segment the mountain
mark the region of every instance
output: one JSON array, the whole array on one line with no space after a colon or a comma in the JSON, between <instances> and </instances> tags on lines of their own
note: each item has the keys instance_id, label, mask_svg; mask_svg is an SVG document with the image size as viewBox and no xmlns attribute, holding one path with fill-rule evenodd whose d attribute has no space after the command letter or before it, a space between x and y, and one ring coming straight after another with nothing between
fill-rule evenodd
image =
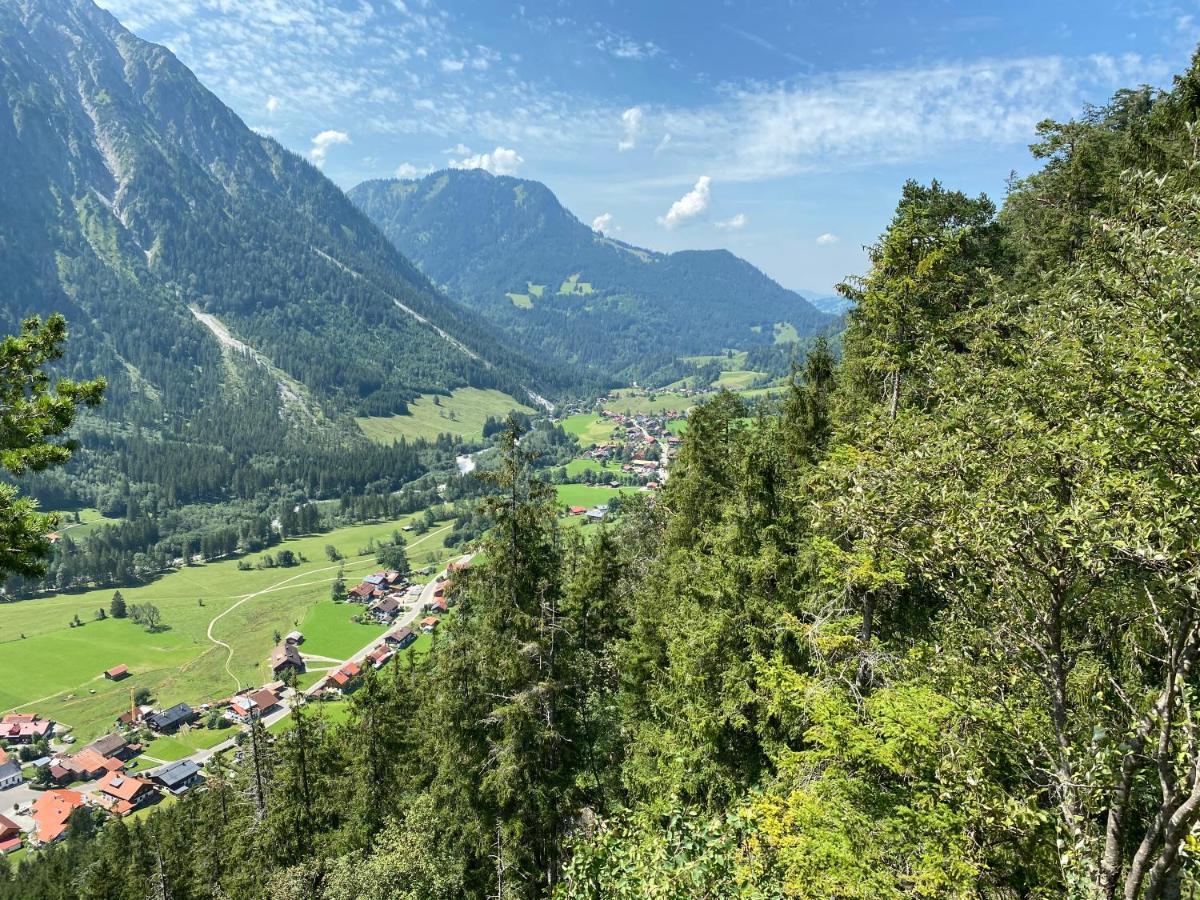
<instances>
[{"instance_id":1,"label":"mountain","mask_svg":"<svg viewBox=\"0 0 1200 900\"><path fill-rule=\"evenodd\" d=\"M525 346L570 362L616 373L650 356L714 353L729 347L744 348L817 333L835 321L794 292L785 289L747 262L726 251L687 251L665 254L639 248L595 232L567 210L544 184L475 170L445 170L417 180L374 180L355 186L348 195L420 269L451 296L502 326Z\"/></svg>"},{"instance_id":2,"label":"mountain","mask_svg":"<svg viewBox=\"0 0 1200 900\"><path fill-rule=\"evenodd\" d=\"M843 315L853 307L853 302L838 294L828 295L805 291L800 293L817 309L830 315L839 316Z\"/></svg>"},{"instance_id":3,"label":"mountain","mask_svg":"<svg viewBox=\"0 0 1200 900\"><path fill-rule=\"evenodd\" d=\"M498 388L523 397L527 387L543 387L553 375L505 350L486 321L444 297L317 168L268 137L253 132L165 48L140 40L89 0L6 0L0 4L0 155L5 163L0 211L0 326L11 332L25 314L63 311L73 328L65 367L76 374L104 374L111 383L103 414L111 420L155 428L161 435L240 448L245 439L230 432L252 420L272 433L253 438L268 446L279 438L272 419L303 431L357 414L402 414L413 397L469 385Z\"/></svg>"}]
</instances>

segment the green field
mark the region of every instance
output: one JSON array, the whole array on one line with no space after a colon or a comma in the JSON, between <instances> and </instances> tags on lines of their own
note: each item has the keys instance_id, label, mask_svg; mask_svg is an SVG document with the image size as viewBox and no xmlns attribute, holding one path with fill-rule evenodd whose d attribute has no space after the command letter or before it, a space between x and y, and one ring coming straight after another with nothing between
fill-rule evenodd
<instances>
[{"instance_id":1,"label":"green field","mask_svg":"<svg viewBox=\"0 0 1200 900\"><path fill-rule=\"evenodd\" d=\"M578 295L585 296L593 293L593 285L589 282L579 282L580 273L575 273L562 283L558 291L559 294L566 295Z\"/></svg>"},{"instance_id":2,"label":"green field","mask_svg":"<svg viewBox=\"0 0 1200 900\"><path fill-rule=\"evenodd\" d=\"M378 443L389 444L402 438L412 441L419 438L434 440L439 434L446 433L469 438L481 438L484 423L489 416L502 419L514 410L529 413L534 411L501 391L491 389L461 388L454 391L451 396L425 394L409 403L410 415L383 417L361 417L354 419L365 436Z\"/></svg>"},{"instance_id":3,"label":"green field","mask_svg":"<svg viewBox=\"0 0 1200 900\"><path fill-rule=\"evenodd\" d=\"M563 506L585 506L589 507L607 503L614 495L635 493L637 489L630 487L615 489L603 486L597 486L578 484L564 484L556 486L557 502Z\"/></svg>"},{"instance_id":4,"label":"green field","mask_svg":"<svg viewBox=\"0 0 1200 900\"><path fill-rule=\"evenodd\" d=\"M574 459L567 464L565 468L567 476L571 478L577 478L585 472L603 473L619 477L621 473L621 465L612 461L602 464L592 459Z\"/></svg>"},{"instance_id":5,"label":"green field","mask_svg":"<svg viewBox=\"0 0 1200 900\"><path fill-rule=\"evenodd\" d=\"M795 327L790 323L776 323L774 327L774 342L778 344L792 342L798 342L800 337Z\"/></svg>"},{"instance_id":6,"label":"green field","mask_svg":"<svg viewBox=\"0 0 1200 900\"><path fill-rule=\"evenodd\" d=\"M533 309L533 304L529 294L512 293L510 292L505 295L512 303L515 307L526 309Z\"/></svg>"},{"instance_id":7,"label":"green field","mask_svg":"<svg viewBox=\"0 0 1200 900\"><path fill-rule=\"evenodd\" d=\"M685 357L680 358L684 362L698 366L716 362L722 370L738 370L744 367L748 357L748 351L734 351L732 357L725 354L715 355L704 355Z\"/></svg>"},{"instance_id":8,"label":"green field","mask_svg":"<svg viewBox=\"0 0 1200 900\"><path fill-rule=\"evenodd\" d=\"M527 282L527 287L529 295L539 298L543 296L546 285Z\"/></svg>"},{"instance_id":9,"label":"green field","mask_svg":"<svg viewBox=\"0 0 1200 900\"><path fill-rule=\"evenodd\" d=\"M727 370L722 372L715 384L717 388L723 388L733 391L739 391L747 388L752 384L766 377L765 373L742 370Z\"/></svg>"},{"instance_id":10,"label":"green field","mask_svg":"<svg viewBox=\"0 0 1200 900\"><path fill-rule=\"evenodd\" d=\"M584 447L607 442L612 439L613 424L599 416L590 413L571 415L562 421L562 425L565 431L577 437L580 443Z\"/></svg>"},{"instance_id":11,"label":"green field","mask_svg":"<svg viewBox=\"0 0 1200 900\"><path fill-rule=\"evenodd\" d=\"M58 530L61 535L70 537L74 541L78 542L103 525L121 523L122 519L112 519L104 516L96 508L82 508L76 511L57 512L61 517L60 526ZM76 523L74 519L77 513L80 521Z\"/></svg>"},{"instance_id":12,"label":"green field","mask_svg":"<svg viewBox=\"0 0 1200 900\"><path fill-rule=\"evenodd\" d=\"M330 599L313 605L298 628L306 638L300 650L306 654L343 659L351 656L372 641L387 632L387 627L376 624L358 624L351 621L351 616L363 613L364 609L360 604L336 603Z\"/></svg>"},{"instance_id":13,"label":"green field","mask_svg":"<svg viewBox=\"0 0 1200 900\"><path fill-rule=\"evenodd\" d=\"M378 568L374 554L358 555L372 541L386 540L396 527L416 516L395 521L346 527L331 532L287 541L284 546L308 560L295 567L240 571L234 559L187 567L143 586L121 589L127 603L152 602L161 610L166 629L152 635L129 620L93 620L96 608L107 608L113 591L106 589L0 604L0 712L16 708L37 712L73 727L82 741L107 731L116 716L130 704L130 690L147 686L160 706L182 701L197 704L230 694L236 687L261 684L271 679L266 663L275 631L288 632L305 621L313 607L336 607L327 598L339 566L328 561L323 548L332 543L343 555L347 582ZM442 543L450 527L441 523L428 533L410 540L410 559L424 558L427 549L441 562L455 555ZM133 674L117 684L103 679L102 671L117 664L127 664ZM350 631L338 627L329 639L330 647L342 648ZM323 637L306 629L306 636L320 646ZM211 621L213 638L229 645L228 649L209 640L207 633ZM68 627L76 614L86 623L80 627ZM353 651L370 641L369 631L367 636Z\"/></svg>"}]
</instances>

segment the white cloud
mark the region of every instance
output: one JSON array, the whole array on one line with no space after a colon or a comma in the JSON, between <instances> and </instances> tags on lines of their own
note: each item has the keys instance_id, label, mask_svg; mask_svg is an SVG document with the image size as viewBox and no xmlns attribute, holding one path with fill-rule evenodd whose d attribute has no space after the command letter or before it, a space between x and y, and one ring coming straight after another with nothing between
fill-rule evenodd
<instances>
[{"instance_id":1,"label":"white cloud","mask_svg":"<svg viewBox=\"0 0 1200 900\"><path fill-rule=\"evenodd\" d=\"M483 153L466 157L458 160L451 159L448 164L451 168L468 169L482 169L496 175L515 175L524 159L513 149L498 146L490 153ZM460 145L461 149L470 151Z\"/></svg>"},{"instance_id":2,"label":"white cloud","mask_svg":"<svg viewBox=\"0 0 1200 900\"><path fill-rule=\"evenodd\" d=\"M465 66L465 63L461 60L451 59L442 59L440 65L441 70L448 73L461 72Z\"/></svg>"},{"instance_id":3,"label":"white cloud","mask_svg":"<svg viewBox=\"0 0 1200 900\"><path fill-rule=\"evenodd\" d=\"M595 43L596 48L619 59L628 60L642 60L654 57L662 53L662 49L652 41L641 42L625 36L610 33Z\"/></svg>"},{"instance_id":4,"label":"white cloud","mask_svg":"<svg viewBox=\"0 0 1200 900\"><path fill-rule=\"evenodd\" d=\"M703 214L708 210L710 203L710 192L711 178L707 176L700 176L692 190L673 203L665 215L659 218L659 223L669 229L673 229Z\"/></svg>"},{"instance_id":5,"label":"white cloud","mask_svg":"<svg viewBox=\"0 0 1200 900\"><path fill-rule=\"evenodd\" d=\"M471 149L460 141L453 147L443 151L444 154L452 156L465 156L471 154Z\"/></svg>"},{"instance_id":6,"label":"white cloud","mask_svg":"<svg viewBox=\"0 0 1200 900\"><path fill-rule=\"evenodd\" d=\"M672 137L671 133L667 132L663 136L655 148L654 153L656 155L666 150L672 141Z\"/></svg>"},{"instance_id":7,"label":"white cloud","mask_svg":"<svg viewBox=\"0 0 1200 900\"><path fill-rule=\"evenodd\" d=\"M433 171L433 167L420 168L408 162L403 162L395 168L394 177L400 179L412 179L419 178Z\"/></svg>"},{"instance_id":8,"label":"white cloud","mask_svg":"<svg viewBox=\"0 0 1200 900\"><path fill-rule=\"evenodd\" d=\"M313 137L309 157L313 164L320 167L324 164L328 151L332 146L350 143L349 135L345 132L334 130L325 130Z\"/></svg>"},{"instance_id":9,"label":"white cloud","mask_svg":"<svg viewBox=\"0 0 1200 900\"><path fill-rule=\"evenodd\" d=\"M624 111L621 115L621 120L624 136L618 143L618 151L623 152L636 147L636 142L642 123L644 114L642 108L637 105Z\"/></svg>"},{"instance_id":10,"label":"white cloud","mask_svg":"<svg viewBox=\"0 0 1200 900\"><path fill-rule=\"evenodd\" d=\"M612 213L604 212L593 219L591 226L593 230L602 234L609 234L613 229L613 217Z\"/></svg>"},{"instance_id":11,"label":"white cloud","mask_svg":"<svg viewBox=\"0 0 1200 900\"><path fill-rule=\"evenodd\" d=\"M280 108L280 102L278 98L272 95L268 97L265 106L268 113L274 113Z\"/></svg>"},{"instance_id":12,"label":"white cloud","mask_svg":"<svg viewBox=\"0 0 1200 900\"><path fill-rule=\"evenodd\" d=\"M827 232L820 235L816 238L816 243L821 246L830 246L839 243L840 239L837 235Z\"/></svg>"},{"instance_id":13,"label":"white cloud","mask_svg":"<svg viewBox=\"0 0 1200 900\"><path fill-rule=\"evenodd\" d=\"M719 230L739 230L745 227L747 223L747 218L744 214L739 212L728 220L715 222L715 227Z\"/></svg>"}]
</instances>

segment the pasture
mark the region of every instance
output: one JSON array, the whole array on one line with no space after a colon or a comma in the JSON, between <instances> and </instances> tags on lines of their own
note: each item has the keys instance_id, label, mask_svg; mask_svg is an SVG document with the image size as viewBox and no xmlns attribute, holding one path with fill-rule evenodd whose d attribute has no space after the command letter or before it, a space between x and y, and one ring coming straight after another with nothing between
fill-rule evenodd
<instances>
[{"instance_id":1,"label":"pasture","mask_svg":"<svg viewBox=\"0 0 1200 900\"><path fill-rule=\"evenodd\" d=\"M581 445L585 448L595 444L605 443L612 438L613 424L599 416L590 413L571 415L561 422L563 429L578 438Z\"/></svg>"},{"instance_id":2,"label":"pasture","mask_svg":"<svg viewBox=\"0 0 1200 900\"><path fill-rule=\"evenodd\" d=\"M342 553L347 583L378 568L374 553L363 553L371 542L382 542L410 518L349 527L290 540L269 550L273 555L283 546L305 560L295 567L240 570L232 559L185 567L145 585L120 590L128 603L151 602L160 609L165 628L153 634L128 619L95 620L96 609L108 609L113 592L110 588L0 604L0 712L16 708L37 712L73 727L83 741L104 732L130 701L130 691L147 686L160 706L182 701L196 704L229 694L239 687L271 680L267 660L277 631L285 633L311 620L314 630L304 629L314 646L337 651L349 647L351 634L364 638L347 652L359 650L380 631L338 623L322 607L351 611L329 601L329 593L340 565L327 560L324 548L331 544ZM442 522L425 535L410 539L411 559L422 558L430 550L441 563L455 554L442 544L449 527ZM128 666L133 674L118 683L103 679L102 671L120 663ZM326 639L318 631L327 625L331 633ZM77 614L84 625L70 627Z\"/></svg>"},{"instance_id":3,"label":"pasture","mask_svg":"<svg viewBox=\"0 0 1200 900\"><path fill-rule=\"evenodd\" d=\"M532 409L501 391L468 387L456 389L450 396L425 394L410 402L408 415L359 417L355 420L363 434L372 441L383 444L390 444L402 438L411 441L420 438L433 441L440 434L447 433L466 438L481 438L484 422L489 416L502 419L514 410L532 414Z\"/></svg>"}]
</instances>

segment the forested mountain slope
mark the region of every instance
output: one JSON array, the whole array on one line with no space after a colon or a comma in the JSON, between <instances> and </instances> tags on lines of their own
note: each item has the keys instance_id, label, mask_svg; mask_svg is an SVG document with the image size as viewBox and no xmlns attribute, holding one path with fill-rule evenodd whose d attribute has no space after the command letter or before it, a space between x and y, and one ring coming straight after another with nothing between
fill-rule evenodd
<instances>
[{"instance_id":1,"label":"forested mountain slope","mask_svg":"<svg viewBox=\"0 0 1200 900\"><path fill-rule=\"evenodd\" d=\"M6 167L0 198L0 325L9 332L27 312L63 311L71 324L70 364L110 380L104 416L186 432L188 421L207 429L205 411L216 404L255 409L256 416L278 406L297 424L349 412L404 412L406 398L467 384L498 386L518 394L541 376L503 350L479 318L443 298L316 167L249 129L164 48L140 40L88 0L11 0L0 5L0 152Z\"/></svg>"},{"instance_id":2,"label":"forested mountain slope","mask_svg":"<svg viewBox=\"0 0 1200 900\"><path fill-rule=\"evenodd\" d=\"M658 354L701 354L772 343L777 333L805 337L825 329L836 320L728 251L686 251L667 254L641 249L595 232L570 213L544 184L475 170L445 170L416 181L378 180L359 185L348 193L398 247L450 295L486 315L528 345L548 350L561 359L617 373L643 357Z\"/></svg>"}]
</instances>

